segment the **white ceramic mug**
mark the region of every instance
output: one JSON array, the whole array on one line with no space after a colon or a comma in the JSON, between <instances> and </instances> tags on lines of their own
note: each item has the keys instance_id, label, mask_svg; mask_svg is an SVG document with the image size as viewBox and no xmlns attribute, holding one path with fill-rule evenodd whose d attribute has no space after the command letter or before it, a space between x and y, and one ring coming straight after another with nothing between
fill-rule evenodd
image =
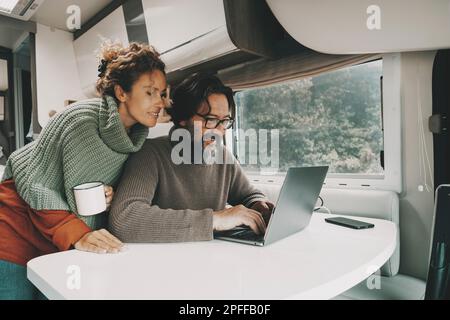
<instances>
[{"instance_id":1,"label":"white ceramic mug","mask_svg":"<svg viewBox=\"0 0 450 320\"><path fill-rule=\"evenodd\" d=\"M90 216L98 214L105 211L107 206L106 203L106 198L105 194L104 185L102 182L92 182L83 184L73 187L78 214L84 216Z\"/></svg>"}]
</instances>

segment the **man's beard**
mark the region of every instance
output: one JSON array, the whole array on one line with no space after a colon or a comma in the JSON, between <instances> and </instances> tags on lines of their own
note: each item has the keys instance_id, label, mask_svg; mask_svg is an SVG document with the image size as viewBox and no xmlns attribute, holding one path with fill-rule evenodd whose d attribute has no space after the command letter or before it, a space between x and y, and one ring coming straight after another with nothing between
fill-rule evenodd
<instances>
[{"instance_id":1,"label":"man's beard","mask_svg":"<svg viewBox=\"0 0 450 320\"><path fill-rule=\"evenodd\" d=\"M201 163L208 164L219 163L223 163L223 137L216 133L214 133L213 129L209 129L203 135L202 128L202 123L198 121L190 122L185 128L189 133L191 137L191 151L192 163L198 164ZM205 143L208 141L213 141L210 143Z\"/></svg>"}]
</instances>

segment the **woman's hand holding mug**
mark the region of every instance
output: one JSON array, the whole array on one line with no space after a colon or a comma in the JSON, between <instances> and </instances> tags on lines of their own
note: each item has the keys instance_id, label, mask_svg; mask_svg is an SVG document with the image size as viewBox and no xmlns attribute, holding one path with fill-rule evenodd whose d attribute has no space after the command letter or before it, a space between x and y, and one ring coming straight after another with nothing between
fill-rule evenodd
<instances>
[{"instance_id":1,"label":"woman's hand holding mug","mask_svg":"<svg viewBox=\"0 0 450 320\"><path fill-rule=\"evenodd\" d=\"M109 209L111 205L114 195L114 191L112 186L105 185L104 187L105 193L105 197L107 209Z\"/></svg>"},{"instance_id":2,"label":"woman's hand holding mug","mask_svg":"<svg viewBox=\"0 0 450 320\"><path fill-rule=\"evenodd\" d=\"M112 202L114 195L114 191L112 186L105 185L101 182L89 182L74 187L75 198L78 214L85 216L92 216L108 210ZM125 249L123 243L105 229L101 229L87 233L74 244L75 249L83 251L98 253L116 253Z\"/></svg>"}]
</instances>

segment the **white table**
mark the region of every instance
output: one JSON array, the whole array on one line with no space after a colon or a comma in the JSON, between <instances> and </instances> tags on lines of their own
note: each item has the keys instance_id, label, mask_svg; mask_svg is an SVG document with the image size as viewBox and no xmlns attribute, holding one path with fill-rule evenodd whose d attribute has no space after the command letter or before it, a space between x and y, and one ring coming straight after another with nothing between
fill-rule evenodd
<instances>
[{"instance_id":1,"label":"white table","mask_svg":"<svg viewBox=\"0 0 450 320\"><path fill-rule=\"evenodd\" d=\"M324 218L332 215L315 213L309 226L302 231L265 247L259 247L216 240L205 242L161 244L128 244L128 250L119 254L100 255L73 250L39 257L28 262L28 278L50 299L329 299L338 295L367 278L387 261L395 249L397 226L389 221L365 218L356 218L376 224L374 229L356 230L342 227L324 222ZM79 290L74 280L79 279Z\"/></svg>"}]
</instances>

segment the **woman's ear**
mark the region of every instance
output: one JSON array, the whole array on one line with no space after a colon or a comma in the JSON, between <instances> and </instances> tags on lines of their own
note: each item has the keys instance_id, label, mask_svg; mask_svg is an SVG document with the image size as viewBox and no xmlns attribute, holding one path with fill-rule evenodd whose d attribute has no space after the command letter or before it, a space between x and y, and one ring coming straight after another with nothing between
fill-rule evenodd
<instances>
[{"instance_id":1,"label":"woman's ear","mask_svg":"<svg viewBox=\"0 0 450 320\"><path fill-rule=\"evenodd\" d=\"M115 85L114 88L115 95L118 101L122 102L122 103L126 102L127 98L128 98L127 94L122 88L120 85Z\"/></svg>"}]
</instances>

